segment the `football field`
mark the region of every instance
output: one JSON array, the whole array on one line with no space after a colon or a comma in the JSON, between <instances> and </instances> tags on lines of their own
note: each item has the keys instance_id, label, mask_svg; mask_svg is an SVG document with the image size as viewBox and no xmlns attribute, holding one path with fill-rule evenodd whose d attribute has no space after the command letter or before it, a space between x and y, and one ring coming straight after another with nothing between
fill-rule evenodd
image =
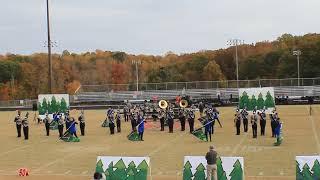
<instances>
[{"instance_id":1,"label":"football field","mask_svg":"<svg viewBox=\"0 0 320 180\"><path fill-rule=\"evenodd\" d=\"M31 175L25 179L90 179L94 173L97 156L149 156L151 160L151 175L149 179L158 180L182 180L183 159L185 155L205 155L210 145L214 144L220 156L244 156L244 170L246 179L295 179L295 155L320 155L320 106L316 105L312 106L312 116L309 116L309 106L296 105L298 106L277 106L279 116L283 122L283 132L284 140L281 146L273 146L275 139L271 137L270 118L267 118L266 136L261 136L258 124L258 139L252 139L251 125L248 133L244 133L241 125L241 136L236 136L233 122L235 109L231 107L218 108L223 129L216 125L212 142L202 142L189 133L188 124L185 132L180 132L180 123L176 121L174 133L169 135L167 126L164 132L160 132L159 124L151 122L146 124L143 142L131 142L127 138L131 128L130 122L122 122L122 132L111 136L108 128L102 128L101 124L105 118L105 110L85 110L86 124L86 136L80 137L81 141L77 143L69 143L59 140L57 131L50 131L50 137L45 136L45 129L43 124L38 125L33 120L33 113L30 114L29 121L30 125L29 134L29 140L26 141L22 138L17 138L16 129L13 120L17 112L0 112L0 179L20 179L17 175L17 169L23 167L28 168ZM71 116L78 117L80 111L72 111ZM200 127L198 120L194 128ZM77 127L78 135L80 134L79 127Z\"/></svg>"}]
</instances>

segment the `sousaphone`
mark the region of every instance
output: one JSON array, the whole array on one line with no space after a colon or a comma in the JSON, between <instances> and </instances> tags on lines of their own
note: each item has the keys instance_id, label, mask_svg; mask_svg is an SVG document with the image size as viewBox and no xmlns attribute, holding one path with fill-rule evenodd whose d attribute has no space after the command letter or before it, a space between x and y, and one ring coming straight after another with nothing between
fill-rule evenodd
<instances>
[{"instance_id":1,"label":"sousaphone","mask_svg":"<svg viewBox=\"0 0 320 180\"><path fill-rule=\"evenodd\" d=\"M160 100L158 104L160 108L165 109L169 106L168 105L167 101L163 100Z\"/></svg>"},{"instance_id":2,"label":"sousaphone","mask_svg":"<svg viewBox=\"0 0 320 180\"><path fill-rule=\"evenodd\" d=\"M184 100L181 100L179 104L181 108L186 108L188 105L188 101L183 99Z\"/></svg>"}]
</instances>

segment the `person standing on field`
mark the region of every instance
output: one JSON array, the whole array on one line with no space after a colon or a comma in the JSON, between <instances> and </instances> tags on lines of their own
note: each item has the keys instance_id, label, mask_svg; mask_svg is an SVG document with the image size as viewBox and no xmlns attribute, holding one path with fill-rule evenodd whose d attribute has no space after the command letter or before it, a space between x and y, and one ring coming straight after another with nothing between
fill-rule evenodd
<instances>
[{"instance_id":1,"label":"person standing on field","mask_svg":"<svg viewBox=\"0 0 320 180\"><path fill-rule=\"evenodd\" d=\"M209 147L209 152L207 152L205 157L207 161L207 179L210 180L211 180L213 176L214 178L214 180L217 180L217 167L216 163L217 159L217 151L216 153L215 149L213 145Z\"/></svg>"}]
</instances>

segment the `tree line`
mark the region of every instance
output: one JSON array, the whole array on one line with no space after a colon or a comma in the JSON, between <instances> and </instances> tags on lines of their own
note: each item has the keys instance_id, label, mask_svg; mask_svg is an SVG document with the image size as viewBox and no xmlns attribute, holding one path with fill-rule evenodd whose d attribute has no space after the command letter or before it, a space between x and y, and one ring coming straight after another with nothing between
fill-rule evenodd
<instances>
[{"instance_id":1,"label":"tree line","mask_svg":"<svg viewBox=\"0 0 320 180\"><path fill-rule=\"evenodd\" d=\"M230 47L226 49L212 50L204 50L199 52L183 54L176 54L169 52L162 56L128 54L124 52L115 52L99 50L78 54L70 52L66 50L59 54L53 54L53 89L54 93L74 93L80 84L135 84L135 65L131 62L138 59L142 62L139 66L139 81L147 83L183 81L199 81L232 80L236 79L235 47ZM284 34L275 40L270 42L265 41L252 44L245 44L238 46L239 64L239 79L285 78L297 77L297 63L296 58L291 52L298 49L302 51L300 59L300 77L320 77L320 63L318 63L320 56L320 34L308 34L301 36L295 36L288 34ZM0 100L35 98L40 94L48 92L48 62L46 53L36 53L26 56L8 53L4 55L0 55ZM113 90L128 90L127 87L118 86Z\"/></svg>"}]
</instances>

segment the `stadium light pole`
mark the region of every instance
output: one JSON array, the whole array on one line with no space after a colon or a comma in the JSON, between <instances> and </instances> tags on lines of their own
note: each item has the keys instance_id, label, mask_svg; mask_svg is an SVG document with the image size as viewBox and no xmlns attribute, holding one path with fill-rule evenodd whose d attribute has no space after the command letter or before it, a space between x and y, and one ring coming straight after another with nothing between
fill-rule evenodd
<instances>
[{"instance_id":1,"label":"stadium light pole","mask_svg":"<svg viewBox=\"0 0 320 180\"><path fill-rule=\"evenodd\" d=\"M49 4L49 0L46 0L46 6L47 22L47 40L48 56L48 62L49 66L48 77L49 77L48 80L48 86L49 94L52 94L52 67L51 50L51 46L50 29L50 19Z\"/></svg>"},{"instance_id":2,"label":"stadium light pole","mask_svg":"<svg viewBox=\"0 0 320 180\"><path fill-rule=\"evenodd\" d=\"M294 52L293 50L293 55L296 56L297 56L297 64L298 78L298 86L300 86L300 62L299 62L300 60L300 56L302 52L299 50L295 50Z\"/></svg>"},{"instance_id":3,"label":"stadium light pole","mask_svg":"<svg viewBox=\"0 0 320 180\"><path fill-rule=\"evenodd\" d=\"M134 60L133 59L132 64L135 65L136 73L136 90L138 93L139 89L139 80L138 65L142 64L141 63L141 61L139 60Z\"/></svg>"},{"instance_id":4,"label":"stadium light pole","mask_svg":"<svg viewBox=\"0 0 320 180\"><path fill-rule=\"evenodd\" d=\"M227 43L230 46L235 46L235 52L236 68L236 72L237 84L237 88L239 88L239 69L238 54L238 46L244 44L244 40L236 39L230 39L232 40L228 40Z\"/></svg>"}]
</instances>

